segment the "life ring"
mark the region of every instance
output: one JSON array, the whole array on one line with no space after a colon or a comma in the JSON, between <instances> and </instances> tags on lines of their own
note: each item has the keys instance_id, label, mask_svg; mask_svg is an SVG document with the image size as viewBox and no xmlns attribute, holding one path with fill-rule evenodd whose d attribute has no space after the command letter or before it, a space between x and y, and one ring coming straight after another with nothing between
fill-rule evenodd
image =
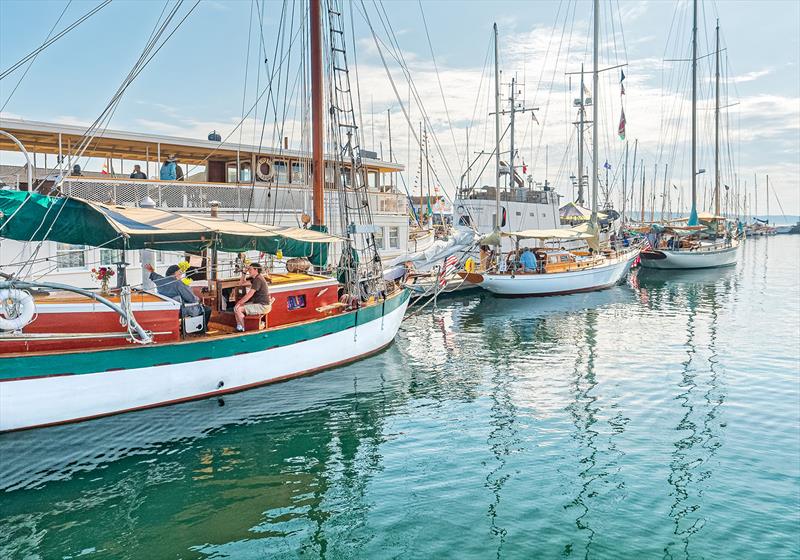
<instances>
[{"instance_id":1,"label":"life ring","mask_svg":"<svg viewBox=\"0 0 800 560\"><path fill-rule=\"evenodd\" d=\"M35 313L35 305L33 297L28 291L17 289L2 289L0 292L0 330L7 331L18 331L31 322Z\"/></svg>"},{"instance_id":2,"label":"life ring","mask_svg":"<svg viewBox=\"0 0 800 560\"><path fill-rule=\"evenodd\" d=\"M464 267L465 271L469 273L470 273L474 272L475 266L475 262L472 257L469 257L466 261Z\"/></svg>"},{"instance_id":3,"label":"life ring","mask_svg":"<svg viewBox=\"0 0 800 560\"><path fill-rule=\"evenodd\" d=\"M266 158L259 158L257 162L256 171L257 178L261 181L267 182L271 180L274 176L274 171L272 163Z\"/></svg>"}]
</instances>

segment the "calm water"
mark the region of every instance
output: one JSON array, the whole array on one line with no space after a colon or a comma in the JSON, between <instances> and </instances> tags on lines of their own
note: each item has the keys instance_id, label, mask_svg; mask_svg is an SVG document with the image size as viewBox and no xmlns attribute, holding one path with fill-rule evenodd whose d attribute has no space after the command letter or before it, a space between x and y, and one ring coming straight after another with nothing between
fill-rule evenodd
<instances>
[{"instance_id":1,"label":"calm water","mask_svg":"<svg viewBox=\"0 0 800 560\"><path fill-rule=\"evenodd\" d=\"M83 424L0 437L0 558L555 558L800 558L800 236L747 240L736 269L675 274L641 273L628 285L589 295L527 300L500 300L480 293L440 303L438 314L410 317L393 347L372 359L323 374L228 397L128 415Z\"/></svg>"}]
</instances>

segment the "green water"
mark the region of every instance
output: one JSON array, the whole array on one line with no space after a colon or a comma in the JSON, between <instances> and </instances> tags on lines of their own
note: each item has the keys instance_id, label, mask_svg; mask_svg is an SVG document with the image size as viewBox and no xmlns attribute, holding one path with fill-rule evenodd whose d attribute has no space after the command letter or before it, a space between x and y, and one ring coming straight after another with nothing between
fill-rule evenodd
<instances>
[{"instance_id":1,"label":"green water","mask_svg":"<svg viewBox=\"0 0 800 560\"><path fill-rule=\"evenodd\" d=\"M319 375L212 400L130 414L78 425L0 436L0 558L526 558L800 558L800 236L747 240L736 268L678 274L641 272L631 284L598 293L546 299L502 300L478 293L441 302L437 312L409 318L392 348L373 358Z\"/></svg>"}]
</instances>

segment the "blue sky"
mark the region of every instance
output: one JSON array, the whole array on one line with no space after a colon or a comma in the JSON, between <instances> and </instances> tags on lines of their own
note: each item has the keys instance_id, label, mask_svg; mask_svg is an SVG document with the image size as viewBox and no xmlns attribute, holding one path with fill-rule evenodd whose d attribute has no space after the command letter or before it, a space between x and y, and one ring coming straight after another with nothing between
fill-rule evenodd
<instances>
[{"instance_id":1,"label":"blue sky","mask_svg":"<svg viewBox=\"0 0 800 560\"><path fill-rule=\"evenodd\" d=\"M546 177L569 198L568 177L574 167L573 114L568 104L577 89L563 73L591 63L588 45L592 3L585 1L427 1L422 3L439 72L435 73L418 2L394 0L383 3L443 150L435 155L444 187L451 191L465 165L467 127L475 112L470 150L491 149L490 119L486 114L488 69L484 65L493 21L499 24L504 83L514 74L524 82L522 94L528 104L539 106L538 125L527 119L518 124L518 149L538 181ZM761 186L767 172L787 214L800 214L800 3L790 0L758 1L708 1L701 3L701 54L711 50L714 17L720 18L731 82L729 92L732 149L742 184L751 189L756 172ZM203 137L214 127L225 135L241 118L245 69L248 73L247 106L253 103L256 80L264 84L253 39L248 63L248 28L256 38L259 25L251 25L251 0L228 2L204 0L129 89L109 126L114 129ZM688 120L665 122L667 115L685 114L688 91L678 81L680 68L661 61L686 55L689 2L603 0L601 65L627 61L625 106L629 140L638 139L649 175L657 163L659 178L667 161L672 167L669 182L686 191L688 162L685 145ZM69 123L89 123L96 117L137 58L165 4L160 1L115 1L39 56L4 109L4 115ZM386 109L391 107L395 153L401 164L418 159L397 102L364 21L358 12L355 17L365 145L387 143ZM26 2L2 0L0 4L0 70L8 67L42 41L67 4L65 0ZM616 136L620 100L616 72L608 72L601 83L601 157L618 166L624 145ZM271 57L282 2L264 2L265 47ZM73 0L56 29L62 28L98 3ZM708 107L702 111L703 130L700 166L710 170ZM0 106L5 102L21 74L20 70L0 82ZM298 144L302 125L298 115L289 115L288 135ZM704 95L710 92L708 60L700 66ZM408 88L395 63L389 65L405 99ZM379 36L387 38L376 17L376 4L365 2ZM421 109L412 103L411 120L417 122ZM250 120L244 141L261 118ZM416 168L412 163L408 179L413 185ZM438 79L448 102L445 111ZM194 2L186 0L183 12ZM773 199L772 213L779 212Z\"/></svg>"}]
</instances>

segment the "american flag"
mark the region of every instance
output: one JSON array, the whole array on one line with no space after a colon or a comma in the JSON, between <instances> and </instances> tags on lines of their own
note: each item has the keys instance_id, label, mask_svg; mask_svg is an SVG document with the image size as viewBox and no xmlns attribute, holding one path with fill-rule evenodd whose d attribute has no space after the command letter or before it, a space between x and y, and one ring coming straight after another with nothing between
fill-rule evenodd
<instances>
[{"instance_id":1,"label":"american flag","mask_svg":"<svg viewBox=\"0 0 800 560\"><path fill-rule=\"evenodd\" d=\"M455 268L458 262L458 259L456 255L449 255L444 261L439 277L439 289L443 288L447 282L447 276L451 269Z\"/></svg>"}]
</instances>

